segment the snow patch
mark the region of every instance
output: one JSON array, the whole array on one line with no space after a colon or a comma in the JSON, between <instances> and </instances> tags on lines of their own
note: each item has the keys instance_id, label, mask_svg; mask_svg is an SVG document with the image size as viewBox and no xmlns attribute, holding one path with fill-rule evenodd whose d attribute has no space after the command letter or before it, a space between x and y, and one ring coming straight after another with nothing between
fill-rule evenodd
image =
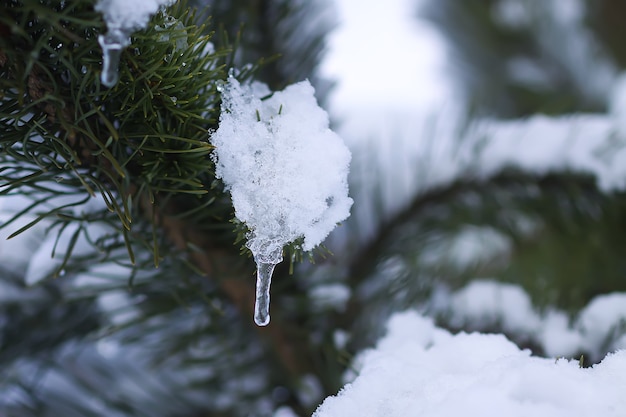
<instances>
[{"instance_id":1,"label":"snow patch","mask_svg":"<svg viewBox=\"0 0 626 417\"><path fill-rule=\"evenodd\" d=\"M626 402L626 351L620 351L605 358L603 362L589 369L580 369L577 361L547 359L532 357L528 351L520 349L501 335L470 334L462 333L453 335L435 326L432 321L413 312L394 315L388 324L388 334L378 343L377 347L362 354L360 360L362 367L357 378L345 387L335 396L327 398L314 413L314 417L382 416L387 417L403 416L438 417L466 415L495 416L543 416L547 417L594 416L616 417L622 415Z\"/></svg>"}]
</instances>

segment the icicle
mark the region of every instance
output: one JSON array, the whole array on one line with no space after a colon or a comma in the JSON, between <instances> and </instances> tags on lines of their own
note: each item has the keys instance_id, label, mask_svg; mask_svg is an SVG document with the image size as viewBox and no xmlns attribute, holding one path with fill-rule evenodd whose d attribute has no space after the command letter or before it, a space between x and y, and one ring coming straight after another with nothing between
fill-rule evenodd
<instances>
[{"instance_id":1,"label":"icicle","mask_svg":"<svg viewBox=\"0 0 626 417\"><path fill-rule=\"evenodd\" d=\"M269 310L270 304L270 288L272 276L276 265L283 260L282 251L282 244L272 239L263 239L251 238L246 244L253 254L257 267L256 295L255 302L254 320L257 325L262 326L266 326L270 320Z\"/></svg>"},{"instance_id":2,"label":"icicle","mask_svg":"<svg viewBox=\"0 0 626 417\"><path fill-rule=\"evenodd\" d=\"M270 286L273 272L276 265L275 263L269 263L259 262L257 265L257 271L256 294L254 318L255 323L259 326L266 326L270 321L269 309L270 303Z\"/></svg>"},{"instance_id":3,"label":"icicle","mask_svg":"<svg viewBox=\"0 0 626 417\"><path fill-rule=\"evenodd\" d=\"M129 34L119 28L109 28L108 32L104 35L99 35L98 40L103 52L103 67L101 75L101 83L108 88L113 87L118 82L119 76L119 66L121 54L124 48L130 44Z\"/></svg>"}]
</instances>

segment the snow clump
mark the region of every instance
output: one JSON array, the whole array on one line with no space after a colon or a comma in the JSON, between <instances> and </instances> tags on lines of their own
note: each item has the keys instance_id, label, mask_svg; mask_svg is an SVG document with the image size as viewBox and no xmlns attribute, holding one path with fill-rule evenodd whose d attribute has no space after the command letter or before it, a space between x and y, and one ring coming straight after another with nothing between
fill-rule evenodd
<instances>
[{"instance_id":1,"label":"snow clump","mask_svg":"<svg viewBox=\"0 0 626 417\"><path fill-rule=\"evenodd\" d=\"M282 259L282 249L287 244L303 238L302 249L308 251L321 243L337 224L349 216L352 200L348 195L347 178L351 154L339 136L329 129L329 119L327 113L317 105L312 85L307 80L288 86L285 90L271 94L265 86L256 83L251 86L243 86L232 76L219 87L222 94L222 108L219 127L210 137L215 149L213 155L216 165L216 175L224 181L226 188L231 194L236 217L250 229L247 244L257 263L278 264Z\"/></svg>"}]
</instances>

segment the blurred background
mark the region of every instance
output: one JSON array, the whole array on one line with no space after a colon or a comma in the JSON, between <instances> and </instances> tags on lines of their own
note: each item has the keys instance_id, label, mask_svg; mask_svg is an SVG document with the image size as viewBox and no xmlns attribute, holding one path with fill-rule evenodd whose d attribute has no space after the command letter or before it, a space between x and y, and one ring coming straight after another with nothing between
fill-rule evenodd
<instances>
[{"instance_id":1,"label":"blurred background","mask_svg":"<svg viewBox=\"0 0 626 417\"><path fill-rule=\"evenodd\" d=\"M262 57L281 56L262 65L256 77L276 90L308 77L315 86L320 104L328 110L333 126L353 151L349 191L355 202L351 217L333 232L326 245L331 254L297 265L291 274L287 264L278 268L272 287L272 332L262 332L208 281L165 261L158 272L147 269L134 274L130 291L128 269L121 263L82 265L54 280L43 279L52 269L49 254L56 241L41 226L0 245L0 416L276 416L310 415L325 397L335 394L355 373L354 356L379 340L392 313L414 308L452 331L500 332L539 356L584 357L585 366L601 360L608 351L626 347L626 150L626 84L621 74L626 63L626 4L617 0L335 0L195 0L195 5L207 5L217 45L221 36L235 37L244 23L235 65L241 67ZM3 222L11 218L16 203L2 205Z\"/></svg>"}]
</instances>

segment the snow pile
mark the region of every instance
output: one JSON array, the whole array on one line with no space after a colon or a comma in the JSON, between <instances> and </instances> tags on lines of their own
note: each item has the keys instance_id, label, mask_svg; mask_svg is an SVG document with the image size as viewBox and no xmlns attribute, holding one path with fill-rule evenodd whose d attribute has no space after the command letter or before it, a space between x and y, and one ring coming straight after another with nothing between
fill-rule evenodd
<instances>
[{"instance_id":1,"label":"snow pile","mask_svg":"<svg viewBox=\"0 0 626 417\"><path fill-rule=\"evenodd\" d=\"M351 154L339 137L329 129L329 121L326 112L319 107L314 96L314 90L308 81L294 84L264 100L254 93L253 88L241 85L232 76L222 87L222 111L219 128L210 137L215 149L216 173L224 182L232 197L236 217L250 229L247 245L258 262L279 263L282 259L282 247L303 237L302 248L307 251L321 243L337 224L348 217L352 201L348 196L347 178Z\"/></svg>"},{"instance_id":2,"label":"snow pile","mask_svg":"<svg viewBox=\"0 0 626 417\"><path fill-rule=\"evenodd\" d=\"M591 368L581 370L577 361L547 359L531 357L529 351L521 351L502 335L464 334L453 335L435 326L432 321L412 312L394 315L388 325L388 333L374 349L367 351L358 358L362 366L358 377L336 396L327 398L315 412L314 417L384 416L388 417L427 416L504 416L569 417L622 416L626 405L626 351L620 351L605 358L603 362Z\"/></svg>"}]
</instances>

